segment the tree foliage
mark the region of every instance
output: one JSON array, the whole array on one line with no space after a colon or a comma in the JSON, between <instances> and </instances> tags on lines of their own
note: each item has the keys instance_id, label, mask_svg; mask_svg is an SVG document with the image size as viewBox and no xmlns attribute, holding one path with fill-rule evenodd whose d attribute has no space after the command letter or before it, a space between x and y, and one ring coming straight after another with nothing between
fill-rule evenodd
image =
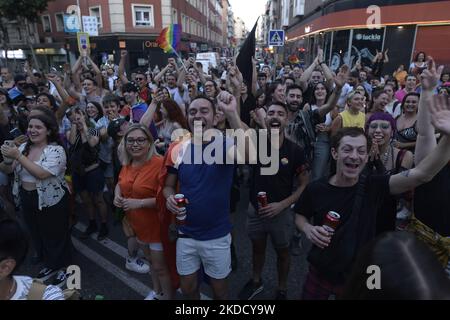
<instances>
[{"instance_id":1,"label":"tree foliage","mask_svg":"<svg viewBox=\"0 0 450 320\"><path fill-rule=\"evenodd\" d=\"M29 21L36 22L38 18L40 13L46 10L49 2L54 0L0 0L0 17L3 17L9 20L15 20L18 18L25 18Z\"/></svg>"}]
</instances>

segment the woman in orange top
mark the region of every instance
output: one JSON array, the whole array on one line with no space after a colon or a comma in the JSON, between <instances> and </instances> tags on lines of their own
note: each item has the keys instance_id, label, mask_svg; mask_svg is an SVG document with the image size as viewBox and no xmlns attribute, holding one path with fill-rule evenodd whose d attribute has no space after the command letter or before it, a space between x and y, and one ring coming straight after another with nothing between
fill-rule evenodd
<instances>
[{"instance_id":1,"label":"woman in orange top","mask_svg":"<svg viewBox=\"0 0 450 320\"><path fill-rule=\"evenodd\" d=\"M152 263L152 281L155 289L147 296L146 300L159 299L169 299L173 297L169 270L164 256L160 233L160 224L156 202L156 197L158 189L158 176L163 164L163 158L156 154L152 135L145 126L136 124L129 127L124 137L123 165L119 177L119 181L116 186L114 204L124 209L128 220L147 259Z\"/></svg>"}]
</instances>

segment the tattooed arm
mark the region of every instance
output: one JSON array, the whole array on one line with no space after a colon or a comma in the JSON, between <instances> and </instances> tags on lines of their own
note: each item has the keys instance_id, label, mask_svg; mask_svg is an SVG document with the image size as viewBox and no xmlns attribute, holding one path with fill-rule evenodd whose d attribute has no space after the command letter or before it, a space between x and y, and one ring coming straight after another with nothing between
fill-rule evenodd
<instances>
[{"instance_id":1,"label":"tattooed arm","mask_svg":"<svg viewBox=\"0 0 450 320\"><path fill-rule=\"evenodd\" d=\"M428 182L447 164L450 159L450 138L446 136L441 139L441 140L436 148L423 160L413 169L407 170L395 175L391 176L389 183L390 189L390 193L394 195L408 191L420 185Z\"/></svg>"},{"instance_id":2,"label":"tattooed arm","mask_svg":"<svg viewBox=\"0 0 450 320\"><path fill-rule=\"evenodd\" d=\"M399 194L409 190L430 181L450 160L450 98L448 97L439 95L434 97L434 103L429 106L431 117L431 122L436 129L445 135L433 151L413 169L398 174L391 177L389 182L391 194Z\"/></svg>"}]
</instances>

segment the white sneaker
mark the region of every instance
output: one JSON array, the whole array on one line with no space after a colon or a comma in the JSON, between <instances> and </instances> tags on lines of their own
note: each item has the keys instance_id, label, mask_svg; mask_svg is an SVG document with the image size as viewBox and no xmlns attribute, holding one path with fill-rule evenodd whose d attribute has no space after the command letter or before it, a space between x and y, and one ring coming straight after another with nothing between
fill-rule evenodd
<instances>
[{"instance_id":1,"label":"white sneaker","mask_svg":"<svg viewBox=\"0 0 450 320\"><path fill-rule=\"evenodd\" d=\"M126 269L130 270L131 271L143 274L149 273L150 269L149 265L145 264L143 260L139 258L132 258L128 257L126 260L126 266L125 264Z\"/></svg>"},{"instance_id":2,"label":"white sneaker","mask_svg":"<svg viewBox=\"0 0 450 320\"><path fill-rule=\"evenodd\" d=\"M162 293L157 293L153 290L150 291L150 292L144 300L160 300L161 296L162 298Z\"/></svg>"}]
</instances>

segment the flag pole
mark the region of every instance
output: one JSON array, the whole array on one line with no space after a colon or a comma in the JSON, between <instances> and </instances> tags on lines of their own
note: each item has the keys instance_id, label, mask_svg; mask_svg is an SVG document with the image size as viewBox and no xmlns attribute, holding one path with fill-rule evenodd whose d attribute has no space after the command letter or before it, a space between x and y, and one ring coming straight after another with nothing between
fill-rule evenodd
<instances>
[{"instance_id":1,"label":"flag pole","mask_svg":"<svg viewBox=\"0 0 450 320\"><path fill-rule=\"evenodd\" d=\"M182 59L179 55L175 49L174 50L172 46L172 49L175 54L178 58L182 64L184 69L185 69L186 73L188 72L188 71Z\"/></svg>"}]
</instances>

